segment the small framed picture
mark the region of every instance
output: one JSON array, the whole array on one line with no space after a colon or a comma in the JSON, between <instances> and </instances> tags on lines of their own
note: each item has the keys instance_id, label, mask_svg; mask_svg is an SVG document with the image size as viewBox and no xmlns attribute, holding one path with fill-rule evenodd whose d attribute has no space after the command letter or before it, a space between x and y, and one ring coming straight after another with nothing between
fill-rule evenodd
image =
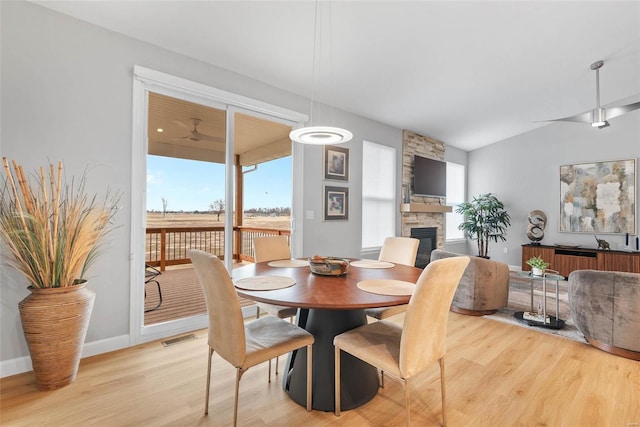
<instances>
[{"instance_id":1,"label":"small framed picture","mask_svg":"<svg viewBox=\"0 0 640 427\"><path fill-rule=\"evenodd\" d=\"M349 195L349 191L348 187L344 187L324 186L324 221L341 220L348 220Z\"/></svg>"},{"instance_id":2,"label":"small framed picture","mask_svg":"<svg viewBox=\"0 0 640 427\"><path fill-rule=\"evenodd\" d=\"M333 180L348 181L349 169L349 149L327 145L324 148L324 179L329 180Z\"/></svg>"}]
</instances>

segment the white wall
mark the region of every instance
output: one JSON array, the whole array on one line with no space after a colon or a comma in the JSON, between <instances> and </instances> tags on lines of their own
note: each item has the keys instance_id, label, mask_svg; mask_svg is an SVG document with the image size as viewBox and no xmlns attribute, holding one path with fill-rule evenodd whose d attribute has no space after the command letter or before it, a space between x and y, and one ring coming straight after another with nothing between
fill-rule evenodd
<instances>
[{"instance_id":1,"label":"white wall","mask_svg":"<svg viewBox=\"0 0 640 427\"><path fill-rule=\"evenodd\" d=\"M468 197L488 192L495 193L504 203L512 219L506 242L492 243L489 250L491 258L517 266L521 265L521 245L529 242L526 236L529 212L538 209L546 213L548 220L542 244L577 244L593 248L597 246L593 234L559 232L560 198L559 170L561 165L600 161L638 158L640 154L640 110L612 119L610 127L598 130L586 124L559 122L548 124L528 133L520 135L469 153L468 180ZM624 243L624 234L600 235L611 244L612 249L620 248ZM636 228L640 220L638 209L638 194L636 194ZM636 175L636 189L640 186ZM507 248L508 254L503 254L503 248Z\"/></svg>"},{"instance_id":2,"label":"white wall","mask_svg":"<svg viewBox=\"0 0 640 427\"><path fill-rule=\"evenodd\" d=\"M130 267L129 235L131 228L131 208L132 69L135 64L239 94L305 114L310 106L308 100L262 83L126 37L29 3L18 2L0 2L1 46L1 120L0 141L1 155L18 161L29 171L48 162L64 161L68 175L79 174L87 165L89 169L89 190L104 193L106 186L125 192L121 208L117 218L118 226L104 254L92 269L89 286L97 295L86 343L96 343L109 340L125 341L129 331ZM361 143L363 139L401 147L401 130L336 110L334 124L347 127L353 131L355 138L348 146L351 150L350 190L351 192L349 222L327 223L321 222L322 182L322 154L318 147L304 147L304 211L315 211L315 220L304 220L304 254L321 253L331 255L358 256L360 247ZM1 312L0 363L9 364L10 360L28 355L20 324L17 303L29 293L22 279L4 266L0 272Z\"/></svg>"},{"instance_id":3,"label":"white wall","mask_svg":"<svg viewBox=\"0 0 640 427\"><path fill-rule=\"evenodd\" d=\"M305 153L304 215L309 211L313 211L314 220L305 219L303 251L306 257L315 254L324 255L350 257L360 257L361 247L361 224L362 212L361 208L362 190L362 141L365 140L397 148L396 169L397 197L401 196L402 156L402 131L397 129L350 114L342 114L339 121L334 124L349 129L354 135L353 140L340 146L349 149L350 167L348 182L323 180L322 159L322 147L307 147ZM349 221L331 221L323 222L323 185L336 186L344 186L349 188ZM396 224L396 235L400 235L400 215L398 212ZM396 204L400 204L399 198Z\"/></svg>"},{"instance_id":4,"label":"white wall","mask_svg":"<svg viewBox=\"0 0 640 427\"><path fill-rule=\"evenodd\" d=\"M467 166L468 160L468 152L459 149L454 147L448 146L447 147L445 143L445 150L444 161L451 162L461 164Z\"/></svg>"}]
</instances>

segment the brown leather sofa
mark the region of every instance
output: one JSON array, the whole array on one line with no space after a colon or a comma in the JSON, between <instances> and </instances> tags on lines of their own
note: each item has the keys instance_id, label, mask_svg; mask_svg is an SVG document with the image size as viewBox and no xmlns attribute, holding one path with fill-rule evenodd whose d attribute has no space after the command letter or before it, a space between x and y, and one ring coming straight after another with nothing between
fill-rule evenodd
<instances>
[{"instance_id":1,"label":"brown leather sofa","mask_svg":"<svg viewBox=\"0 0 640 427\"><path fill-rule=\"evenodd\" d=\"M464 314L478 316L495 313L499 309L507 306L508 302L509 282L509 269L507 264L483 258L472 256L470 264L468 265L455 293L451 308L451 311ZM437 249L431 252L431 261L439 259L464 255Z\"/></svg>"},{"instance_id":2,"label":"brown leather sofa","mask_svg":"<svg viewBox=\"0 0 640 427\"><path fill-rule=\"evenodd\" d=\"M624 357L640 361L640 274L634 273L588 270L577 270L570 273L568 280L568 291L571 316L578 330L583 333L587 341L598 349Z\"/></svg>"}]
</instances>

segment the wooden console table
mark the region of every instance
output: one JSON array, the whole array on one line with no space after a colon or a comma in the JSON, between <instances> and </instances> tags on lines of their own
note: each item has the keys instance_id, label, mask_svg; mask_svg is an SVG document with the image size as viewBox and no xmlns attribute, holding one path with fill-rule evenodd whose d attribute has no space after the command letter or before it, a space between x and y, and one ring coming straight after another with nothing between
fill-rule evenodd
<instances>
[{"instance_id":1,"label":"wooden console table","mask_svg":"<svg viewBox=\"0 0 640 427\"><path fill-rule=\"evenodd\" d=\"M558 271L560 275L567 277L573 270L589 269L607 271L615 271L640 273L640 252L630 252L610 250L600 250L588 248L572 248L557 246L522 244L522 271L530 271L531 267L526 264L526 261L535 256L541 256L545 262L550 264L549 268Z\"/></svg>"}]
</instances>

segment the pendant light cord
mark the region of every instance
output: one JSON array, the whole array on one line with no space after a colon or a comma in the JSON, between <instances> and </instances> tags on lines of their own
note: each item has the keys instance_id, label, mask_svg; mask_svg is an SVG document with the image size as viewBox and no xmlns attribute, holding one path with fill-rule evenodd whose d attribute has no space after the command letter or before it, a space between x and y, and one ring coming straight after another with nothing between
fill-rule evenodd
<instances>
[{"instance_id":1,"label":"pendant light cord","mask_svg":"<svg viewBox=\"0 0 640 427\"><path fill-rule=\"evenodd\" d=\"M292 141L304 144L321 145L331 145L344 143L349 141L353 138L353 134L346 129L330 126L313 126L313 115L315 96L317 78L316 73L321 74L321 69L320 64L322 60L322 42L318 43L322 30L321 17L320 0L315 0L315 7L314 26L312 65L311 103L309 113L309 126L295 129L291 131L289 135ZM332 97L329 105L332 109L330 113L331 122L333 122L334 110ZM333 74L331 69L329 76L331 85L333 80ZM332 54L330 50L328 60L332 62ZM331 15L328 21L331 26ZM330 97L333 92L330 87ZM328 13L331 14L331 8Z\"/></svg>"},{"instance_id":2,"label":"pendant light cord","mask_svg":"<svg viewBox=\"0 0 640 427\"><path fill-rule=\"evenodd\" d=\"M319 2L320 1L316 0L315 4L314 25L313 51L312 60L312 73L311 96L309 123L312 127L313 124L313 115L315 91L316 79L316 57L317 53L318 25L318 18Z\"/></svg>"}]
</instances>

